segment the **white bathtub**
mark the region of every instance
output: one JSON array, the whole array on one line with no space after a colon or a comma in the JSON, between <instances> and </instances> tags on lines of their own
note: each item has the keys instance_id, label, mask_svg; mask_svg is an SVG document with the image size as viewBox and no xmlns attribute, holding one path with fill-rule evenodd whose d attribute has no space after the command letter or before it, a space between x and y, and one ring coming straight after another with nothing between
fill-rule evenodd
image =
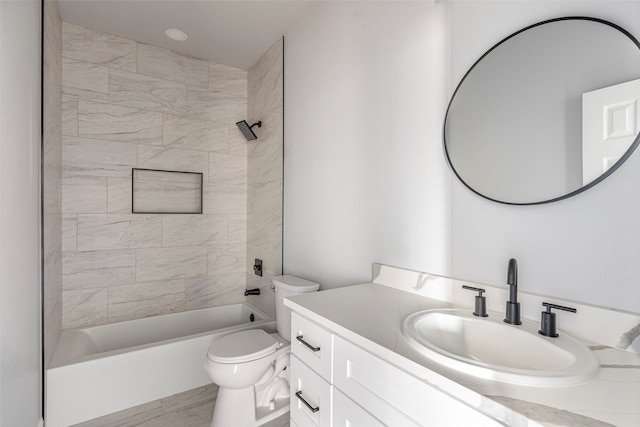
<instances>
[{"instance_id":1,"label":"white bathtub","mask_svg":"<svg viewBox=\"0 0 640 427\"><path fill-rule=\"evenodd\" d=\"M237 304L171 314L93 327L63 330L46 376L45 420L47 427L57 427L68 426L211 383L205 372L203 366L208 347L214 338L242 329L261 328L268 332L276 332L275 320L246 303ZM255 321L249 321L252 313Z\"/></svg>"}]
</instances>

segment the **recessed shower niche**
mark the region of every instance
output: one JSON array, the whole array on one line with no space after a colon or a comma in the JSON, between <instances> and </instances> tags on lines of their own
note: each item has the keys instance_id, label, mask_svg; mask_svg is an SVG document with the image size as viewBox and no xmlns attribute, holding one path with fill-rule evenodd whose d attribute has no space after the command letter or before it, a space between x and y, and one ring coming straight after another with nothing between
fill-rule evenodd
<instances>
[{"instance_id":1,"label":"recessed shower niche","mask_svg":"<svg viewBox=\"0 0 640 427\"><path fill-rule=\"evenodd\" d=\"M132 213L145 213L202 214L203 173L161 170L144 169L132 168Z\"/></svg>"}]
</instances>

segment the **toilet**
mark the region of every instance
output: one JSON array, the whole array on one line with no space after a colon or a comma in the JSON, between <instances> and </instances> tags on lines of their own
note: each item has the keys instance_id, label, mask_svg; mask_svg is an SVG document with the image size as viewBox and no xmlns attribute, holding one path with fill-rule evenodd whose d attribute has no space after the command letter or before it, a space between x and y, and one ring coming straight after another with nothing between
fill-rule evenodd
<instances>
[{"instance_id":1,"label":"toilet","mask_svg":"<svg viewBox=\"0 0 640 427\"><path fill-rule=\"evenodd\" d=\"M244 330L223 336L213 341L210 345L205 363L205 369L210 379L219 386L211 427L247 427L260 426L284 414L289 411L289 377L291 320L290 309L284 306L284 298L298 294L318 291L319 284L290 275L273 277L272 282L275 295L277 333L268 333L261 329Z\"/></svg>"}]
</instances>

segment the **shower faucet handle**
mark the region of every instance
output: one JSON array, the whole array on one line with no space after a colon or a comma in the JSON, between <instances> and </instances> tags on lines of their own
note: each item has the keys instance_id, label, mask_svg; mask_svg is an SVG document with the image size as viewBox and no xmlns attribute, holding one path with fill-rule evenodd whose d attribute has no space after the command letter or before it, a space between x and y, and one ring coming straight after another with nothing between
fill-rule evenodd
<instances>
[{"instance_id":1,"label":"shower faucet handle","mask_svg":"<svg viewBox=\"0 0 640 427\"><path fill-rule=\"evenodd\" d=\"M483 317L488 317L486 310L486 298L483 294L485 291L485 289L464 285L463 284L462 288L468 290L476 291L479 294L475 298L475 310L473 313L474 316Z\"/></svg>"},{"instance_id":2,"label":"shower faucet handle","mask_svg":"<svg viewBox=\"0 0 640 427\"><path fill-rule=\"evenodd\" d=\"M263 274L263 263L261 259L255 259L253 268L254 272L254 274L261 277Z\"/></svg>"}]
</instances>

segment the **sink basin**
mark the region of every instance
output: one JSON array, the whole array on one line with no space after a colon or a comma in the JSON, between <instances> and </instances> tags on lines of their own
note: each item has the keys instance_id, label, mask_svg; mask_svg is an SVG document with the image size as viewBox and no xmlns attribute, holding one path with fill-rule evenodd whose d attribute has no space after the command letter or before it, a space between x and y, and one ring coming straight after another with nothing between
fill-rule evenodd
<instances>
[{"instance_id":1,"label":"sink basin","mask_svg":"<svg viewBox=\"0 0 640 427\"><path fill-rule=\"evenodd\" d=\"M402 325L402 332L412 346L428 358L440 364L455 370L482 378L523 385L544 386L563 386L576 384L587 381L595 376L600 366L597 360L589 348L560 330L558 338L544 337L538 333L539 323L523 319L522 324L517 326L503 323L504 316L497 313L489 313L489 317L483 318L471 315L470 310L452 309L418 311L406 317Z\"/></svg>"}]
</instances>

